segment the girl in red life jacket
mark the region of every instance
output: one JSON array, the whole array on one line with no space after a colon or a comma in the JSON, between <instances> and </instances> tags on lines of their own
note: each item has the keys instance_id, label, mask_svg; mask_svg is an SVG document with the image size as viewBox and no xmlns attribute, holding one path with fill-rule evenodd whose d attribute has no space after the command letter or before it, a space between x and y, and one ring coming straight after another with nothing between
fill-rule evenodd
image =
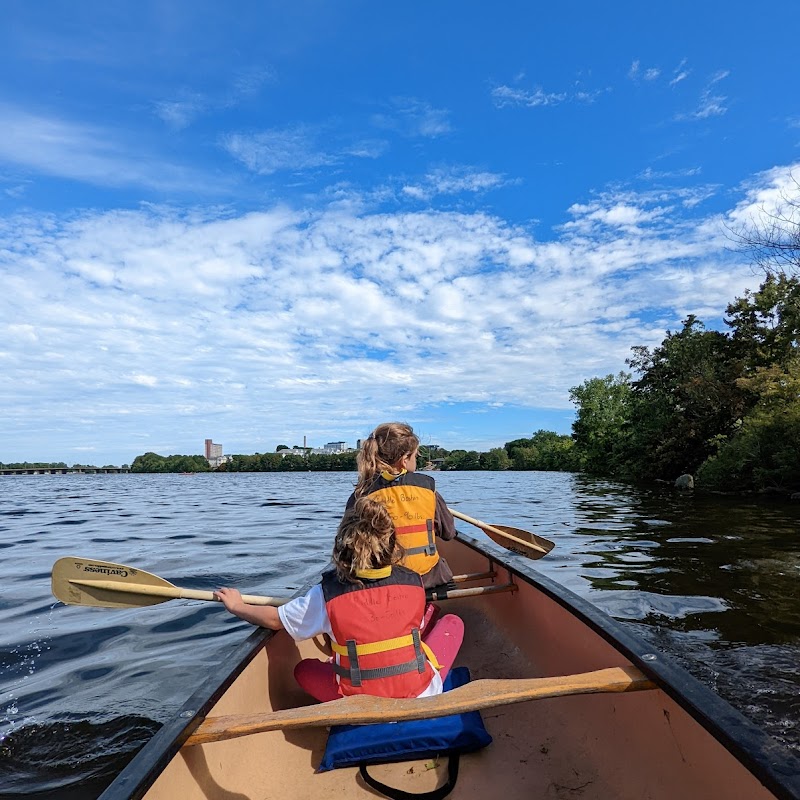
<instances>
[{"instance_id":1,"label":"girl in red life jacket","mask_svg":"<svg viewBox=\"0 0 800 800\"><path fill-rule=\"evenodd\" d=\"M366 694L390 697L421 697L442 693L442 682L453 663L464 637L463 621L454 615L442 616L422 640L426 602L425 592L419 574L400 565L404 555L390 514L383 504L367 496L359 498L346 512L336 534L332 557L334 569L323 573L322 580L306 594L280 607L245 605L237 589L221 588L214 593L230 612L251 623L275 630L285 630L297 641L324 634L330 637L333 656L327 662L306 658L295 667L295 677L302 688L318 700L326 701L353 694Z\"/></svg>"},{"instance_id":2,"label":"girl in red life jacket","mask_svg":"<svg viewBox=\"0 0 800 800\"><path fill-rule=\"evenodd\" d=\"M432 477L415 473L419 441L411 427L404 423L393 422L380 424L362 444L357 457L359 477L355 490L347 502L346 510L352 507L357 498L369 496L385 505L393 519L400 542L405 551L404 565L420 574L426 588L448 584L452 579L453 573L436 548L435 536L448 540L456 536L455 521L444 500L437 491Z\"/></svg>"}]
</instances>

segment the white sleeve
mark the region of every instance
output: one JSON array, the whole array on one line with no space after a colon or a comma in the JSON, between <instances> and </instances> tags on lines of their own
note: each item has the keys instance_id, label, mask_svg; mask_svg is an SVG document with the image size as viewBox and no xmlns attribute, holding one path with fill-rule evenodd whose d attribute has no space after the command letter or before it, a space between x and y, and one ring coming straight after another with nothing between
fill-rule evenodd
<instances>
[{"instance_id":1,"label":"white sleeve","mask_svg":"<svg viewBox=\"0 0 800 800\"><path fill-rule=\"evenodd\" d=\"M278 614L286 630L293 639L297 641L311 638L322 633L332 634L321 585L317 584L305 595L294 599L282 606L278 606Z\"/></svg>"}]
</instances>

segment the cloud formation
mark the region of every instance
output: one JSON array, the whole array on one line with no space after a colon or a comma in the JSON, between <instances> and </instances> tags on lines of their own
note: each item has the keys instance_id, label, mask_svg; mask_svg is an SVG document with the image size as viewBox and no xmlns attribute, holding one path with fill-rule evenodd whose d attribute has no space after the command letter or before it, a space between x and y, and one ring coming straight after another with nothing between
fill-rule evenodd
<instances>
[{"instance_id":1,"label":"cloud formation","mask_svg":"<svg viewBox=\"0 0 800 800\"><path fill-rule=\"evenodd\" d=\"M680 191L602 193L591 202L573 205L559 237L539 242L532 231L487 213L426 212L352 212L334 205L304 212L280 206L245 214L146 207L139 210L84 213L65 218L30 213L5 220L0 231L3 262L0 274L0 380L13 431L42 455L79 446L113 449L124 461L149 448L178 453L210 427L223 431L228 450L252 452L307 433L354 440L378 407L384 416L404 417L442 403L506 404L567 409L569 388L587 377L618 371L633 344L654 344L686 314L714 315L755 280L750 268L730 253L719 217L682 218ZM731 215L745 215L786 186L786 171L765 174ZM78 431L61 432L59 420L78 402L84 421Z\"/></svg>"}]
</instances>

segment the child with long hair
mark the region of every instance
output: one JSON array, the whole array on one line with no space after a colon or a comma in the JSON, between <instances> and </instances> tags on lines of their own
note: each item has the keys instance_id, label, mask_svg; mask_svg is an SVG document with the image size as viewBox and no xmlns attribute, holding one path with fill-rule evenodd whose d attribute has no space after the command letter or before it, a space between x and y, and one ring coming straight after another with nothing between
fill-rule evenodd
<instances>
[{"instance_id":1,"label":"child with long hair","mask_svg":"<svg viewBox=\"0 0 800 800\"><path fill-rule=\"evenodd\" d=\"M454 578L450 567L440 555L436 546L436 536L448 541L456 536L455 521L444 500L436 490L434 478L415 473L419 440L411 427L405 423L391 422L378 425L362 444L357 457L358 479L354 492L347 502L346 509L351 508L358 498L368 496L383 503L387 508L394 522L397 534L406 554L403 564L421 575L424 587L429 588L449 583Z\"/></svg>"},{"instance_id":2,"label":"child with long hair","mask_svg":"<svg viewBox=\"0 0 800 800\"><path fill-rule=\"evenodd\" d=\"M453 663L463 640L464 628L461 618L447 614L438 620L422 641L426 596L419 574L400 565L404 555L391 517L384 505L368 497L361 497L347 511L338 528L332 554L334 569L324 572L321 581L306 594L280 607L245 605L237 589L221 588L214 593L231 613L255 625L288 632L297 641L327 633L334 654L328 662L308 658L297 664L294 675L301 687L318 700L326 701L349 695L366 694L398 698L431 696L442 692L442 682Z\"/></svg>"}]
</instances>

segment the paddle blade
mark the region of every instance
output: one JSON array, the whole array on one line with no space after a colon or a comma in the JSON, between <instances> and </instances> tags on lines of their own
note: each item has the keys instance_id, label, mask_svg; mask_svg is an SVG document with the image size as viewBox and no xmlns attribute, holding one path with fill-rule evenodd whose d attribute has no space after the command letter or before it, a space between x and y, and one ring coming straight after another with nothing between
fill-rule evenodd
<instances>
[{"instance_id":1,"label":"paddle blade","mask_svg":"<svg viewBox=\"0 0 800 800\"><path fill-rule=\"evenodd\" d=\"M153 587L159 589L174 589L173 584L153 574L124 565L96 560L71 557L64 557L54 563L51 582L53 595L65 604L113 608L127 608L154 605L170 599L170 597L146 594L142 594L141 587ZM90 585L91 581L113 583L115 588L112 590ZM126 583L130 585L131 592L125 592Z\"/></svg>"},{"instance_id":2,"label":"paddle blade","mask_svg":"<svg viewBox=\"0 0 800 800\"><path fill-rule=\"evenodd\" d=\"M548 554L555 546L554 542L522 529L505 525L494 524L491 526L515 538L513 539L506 538L486 527L480 527L486 535L499 545L511 551L535 560L539 559ZM530 542L530 547L525 545Z\"/></svg>"}]
</instances>

